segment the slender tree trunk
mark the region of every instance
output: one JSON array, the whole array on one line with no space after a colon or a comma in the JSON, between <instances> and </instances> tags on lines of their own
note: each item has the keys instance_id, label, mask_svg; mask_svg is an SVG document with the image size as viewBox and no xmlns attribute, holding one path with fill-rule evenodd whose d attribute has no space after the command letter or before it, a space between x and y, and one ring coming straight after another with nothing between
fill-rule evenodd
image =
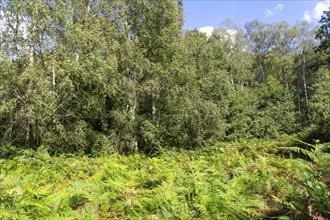
<instances>
[{"instance_id":1,"label":"slender tree trunk","mask_svg":"<svg viewBox=\"0 0 330 220\"><path fill-rule=\"evenodd\" d=\"M303 60L303 69L302 74L303 72L303 78L304 92L306 105L307 109L307 113L309 114L309 107L308 92L307 88L306 75L306 59L304 55Z\"/></svg>"},{"instance_id":2,"label":"slender tree trunk","mask_svg":"<svg viewBox=\"0 0 330 220\"><path fill-rule=\"evenodd\" d=\"M289 89L289 83L286 76L284 76L284 78L286 89ZM283 72L285 75L284 71Z\"/></svg>"},{"instance_id":3,"label":"slender tree trunk","mask_svg":"<svg viewBox=\"0 0 330 220\"><path fill-rule=\"evenodd\" d=\"M82 31L84 32L86 26L86 22L88 18L91 8L92 1L90 0L86 8L86 11L85 20L83 20L83 26ZM79 62L80 57L79 56L79 50L75 52L75 58L76 62Z\"/></svg>"},{"instance_id":4,"label":"slender tree trunk","mask_svg":"<svg viewBox=\"0 0 330 220\"><path fill-rule=\"evenodd\" d=\"M133 83L135 87L134 87L131 95L130 96L129 104L130 103L129 109L130 121L133 125L133 128L131 136L131 141L128 147L131 152L137 152L138 150L138 144L136 132L135 128L136 118L137 100L137 93L135 84L136 82L136 77L134 73L132 73L134 75L131 75L130 80L132 80ZM131 74L131 72L129 68L126 69L128 77Z\"/></svg>"},{"instance_id":5,"label":"slender tree trunk","mask_svg":"<svg viewBox=\"0 0 330 220\"><path fill-rule=\"evenodd\" d=\"M37 124L36 119L36 115L35 110L33 104L29 103L32 101L28 101L28 103L26 107L27 113L27 124L26 143L30 146L35 146L36 142L36 134L37 130L36 126ZM32 23L32 29L30 33L30 42L31 40L29 47L29 68L33 68L35 60L34 58L35 54L35 44L34 46L35 34L34 26ZM27 88L27 94L31 97L33 97L34 92L34 88L33 81L30 81Z\"/></svg>"},{"instance_id":6,"label":"slender tree trunk","mask_svg":"<svg viewBox=\"0 0 330 220\"><path fill-rule=\"evenodd\" d=\"M31 43L29 53L29 67L32 67L34 63L34 52L35 52L33 43Z\"/></svg>"},{"instance_id":7,"label":"slender tree trunk","mask_svg":"<svg viewBox=\"0 0 330 220\"><path fill-rule=\"evenodd\" d=\"M26 130L27 128L26 135L26 144L30 146L34 146L35 145L36 135L36 115L34 109L34 107L28 100L28 104L25 106L27 111L26 113L27 121ZM33 97L33 92L34 94L33 88L33 84L31 81L28 86L27 92L29 95L29 96Z\"/></svg>"},{"instance_id":8,"label":"slender tree trunk","mask_svg":"<svg viewBox=\"0 0 330 220\"><path fill-rule=\"evenodd\" d=\"M16 14L16 18L15 31L14 29L15 35L14 41L15 45L15 49L18 57L20 57L20 54L18 46L19 45L18 41L19 43L18 39L19 27L20 23L19 16L20 15Z\"/></svg>"},{"instance_id":9,"label":"slender tree trunk","mask_svg":"<svg viewBox=\"0 0 330 220\"><path fill-rule=\"evenodd\" d=\"M156 120L156 113L155 98L153 94L152 95L152 118L155 123Z\"/></svg>"},{"instance_id":10,"label":"slender tree trunk","mask_svg":"<svg viewBox=\"0 0 330 220\"><path fill-rule=\"evenodd\" d=\"M298 73L297 88L297 99L298 111L300 114L301 110L301 104L300 91L301 93L300 89L301 91L300 84L300 80L299 73Z\"/></svg>"},{"instance_id":11,"label":"slender tree trunk","mask_svg":"<svg viewBox=\"0 0 330 220\"><path fill-rule=\"evenodd\" d=\"M132 103L131 107L130 108L130 115L131 123L135 124L136 120L136 116L137 98L135 90L131 101ZM135 128L134 127L132 133L131 138L132 138L130 146L129 145L130 149L128 149L132 152L137 152L138 150L138 142L137 140Z\"/></svg>"},{"instance_id":12,"label":"slender tree trunk","mask_svg":"<svg viewBox=\"0 0 330 220\"><path fill-rule=\"evenodd\" d=\"M264 82L266 81L266 78L264 70L261 63L259 63L259 65L261 72L262 76L261 74L261 81Z\"/></svg>"},{"instance_id":13,"label":"slender tree trunk","mask_svg":"<svg viewBox=\"0 0 330 220\"><path fill-rule=\"evenodd\" d=\"M298 111L300 114L301 110L301 99L300 95L301 91L299 90L301 90L300 86L301 74L301 57L299 57L299 71L297 71L297 101Z\"/></svg>"},{"instance_id":14,"label":"slender tree trunk","mask_svg":"<svg viewBox=\"0 0 330 220\"><path fill-rule=\"evenodd\" d=\"M54 64L53 62L52 71L52 82L53 88L55 91L56 83L56 74Z\"/></svg>"},{"instance_id":15,"label":"slender tree trunk","mask_svg":"<svg viewBox=\"0 0 330 220\"><path fill-rule=\"evenodd\" d=\"M79 56L78 52L75 52L75 58L76 62L79 62Z\"/></svg>"}]
</instances>

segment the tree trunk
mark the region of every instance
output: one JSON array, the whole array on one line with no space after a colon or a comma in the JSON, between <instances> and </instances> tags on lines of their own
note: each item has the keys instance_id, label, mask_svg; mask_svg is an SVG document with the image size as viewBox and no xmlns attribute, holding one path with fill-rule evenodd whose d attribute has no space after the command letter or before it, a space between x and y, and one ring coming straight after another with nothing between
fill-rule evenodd
<instances>
[{"instance_id":1,"label":"tree trunk","mask_svg":"<svg viewBox=\"0 0 330 220\"><path fill-rule=\"evenodd\" d=\"M132 73L130 79L133 83L134 87L132 90L132 95L131 93L129 102L130 104L129 108L130 122L131 123L133 124L133 128L131 136L132 140L130 142L129 146L129 150L133 153L138 151L138 144L136 132L135 128L136 118L137 99L136 82L136 78L135 73L130 71L130 69L128 68L126 69L128 77L131 73Z\"/></svg>"},{"instance_id":2,"label":"tree trunk","mask_svg":"<svg viewBox=\"0 0 330 220\"><path fill-rule=\"evenodd\" d=\"M132 103L129 113L130 111L130 115L131 123L135 124L136 118L136 113L137 101L136 92L134 92L132 99ZM129 148L130 148L129 150L133 153L138 151L138 144L136 134L135 128L134 127L132 133L131 137L132 139Z\"/></svg>"},{"instance_id":3,"label":"tree trunk","mask_svg":"<svg viewBox=\"0 0 330 220\"><path fill-rule=\"evenodd\" d=\"M54 65L53 63L52 72L52 82L53 88L55 91L56 83L56 74L54 66Z\"/></svg>"},{"instance_id":4,"label":"tree trunk","mask_svg":"<svg viewBox=\"0 0 330 220\"><path fill-rule=\"evenodd\" d=\"M29 67L32 67L34 63L34 51L35 53L34 45L30 45L29 56Z\"/></svg>"},{"instance_id":5,"label":"tree trunk","mask_svg":"<svg viewBox=\"0 0 330 220\"><path fill-rule=\"evenodd\" d=\"M152 97L152 118L155 123L156 121L156 113L155 98L153 94Z\"/></svg>"},{"instance_id":6,"label":"tree trunk","mask_svg":"<svg viewBox=\"0 0 330 220\"><path fill-rule=\"evenodd\" d=\"M304 55L303 60L303 69L302 74L303 72L303 78L304 92L306 105L307 109L307 113L309 114L309 107L308 92L307 88L306 75L306 59Z\"/></svg>"},{"instance_id":7,"label":"tree trunk","mask_svg":"<svg viewBox=\"0 0 330 220\"><path fill-rule=\"evenodd\" d=\"M36 142L36 129L37 131L36 124L36 117L35 108L29 99L26 106L25 106L27 111L26 115L27 119L27 124L26 143L30 146L35 146ZM35 34L34 25L32 25L32 29L30 33L30 40L31 42L29 46L30 50L29 51L29 68L33 68L35 60L34 58L35 54L35 47L34 42ZM32 99L34 92L34 87L32 79L28 84L27 89L27 93Z\"/></svg>"},{"instance_id":8,"label":"tree trunk","mask_svg":"<svg viewBox=\"0 0 330 220\"><path fill-rule=\"evenodd\" d=\"M266 78L264 70L261 63L259 63L259 65L261 72L262 76L261 77L261 81L264 82L266 81Z\"/></svg>"},{"instance_id":9,"label":"tree trunk","mask_svg":"<svg viewBox=\"0 0 330 220\"><path fill-rule=\"evenodd\" d=\"M300 114L301 110L301 99L300 95L301 91L299 90L301 90L300 86L301 74L301 57L299 57L299 71L297 71L297 101L298 111Z\"/></svg>"},{"instance_id":10,"label":"tree trunk","mask_svg":"<svg viewBox=\"0 0 330 220\"><path fill-rule=\"evenodd\" d=\"M300 80L299 73L296 75L298 75L297 84L297 99L298 111L300 114L301 110L301 104L300 91L301 93L300 88L301 90L300 85Z\"/></svg>"}]
</instances>

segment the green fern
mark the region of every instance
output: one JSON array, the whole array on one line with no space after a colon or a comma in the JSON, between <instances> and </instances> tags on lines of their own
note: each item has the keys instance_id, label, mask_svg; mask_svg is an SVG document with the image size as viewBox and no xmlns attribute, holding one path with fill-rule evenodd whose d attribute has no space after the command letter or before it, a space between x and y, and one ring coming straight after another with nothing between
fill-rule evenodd
<instances>
[{"instance_id":1,"label":"green fern","mask_svg":"<svg viewBox=\"0 0 330 220\"><path fill-rule=\"evenodd\" d=\"M319 212L325 217L329 217L329 191L327 187L328 146L324 144L310 146L306 149L295 147L281 147L282 143L267 141L254 140L240 143L221 143L215 146L192 151L188 150L164 150L157 157L151 158L139 154L127 156L117 154L94 158L62 155L57 157L50 157L46 150L41 148L37 152L27 151L18 156L6 160L0 159L0 215L4 219L112 219L224 219L303 218L309 217L307 209L310 204L314 212ZM309 159L284 157L277 152L291 152L304 155Z\"/></svg>"}]
</instances>

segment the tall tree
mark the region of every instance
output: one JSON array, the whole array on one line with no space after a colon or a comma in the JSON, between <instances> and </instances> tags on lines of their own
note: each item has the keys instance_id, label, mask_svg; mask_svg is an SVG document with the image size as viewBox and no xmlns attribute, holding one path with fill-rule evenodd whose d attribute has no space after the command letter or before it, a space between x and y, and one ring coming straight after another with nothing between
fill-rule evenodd
<instances>
[{"instance_id":1,"label":"tall tree","mask_svg":"<svg viewBox=\"0 0 330 220\"><path fill-rule=\"evenodd\" d=\"M325 11L321 18L320 23L321 25L317 33L316 38L317 39L321 42L320 43L318 47L318 52L322 53L321 54L321 63L318 65L326 65L326 66L330 67L330 21L330 8L326 11Z\"/></svg>"},{"instance_id":2,"label":"tall tree","mask_svg":"<svg viewBox=\"0 0 330 220\"><path fill-rule=\"evenodd\" d=\"M329 91L330 83L330 73L329 69L325 68L318 69L318 74L321 76L314 86L315 88L315 92L311 100L311 109L312 107L311 120L312 124L316 126L315 132L312 135L314 139L319 139L323 141L330 141L330 89Z\"/></svg>"},{"instance_id":3,"label":"tall tree","mask_svg":"<svg viewBox=\"0 0 330 220\"><path fill-rule=\"evenodd\" d=\"M268 74L265 68L265 59L266 55L270 50L272 46L272 38L270 34L270 25L263 24L263 23L257 20L253 20L255 21L249 22L245 25L246 32L246 36L248 40L249 44L249 48L253 53L254 62L253 64L253 68L255 71L255 75L256 79L260 82L265 82L268 75Z\"/></svg>"},{"instance_id":4,"label":"tall tree","mask_svg":"<svg viewBox=\"0 0 330 220\"><path fill-rule=\"evenodd\" d=\"M244 35L244 29L239 27L232 22L234 21L226 19L223 23L221 29L215 29L213 33L213 37L214 37L224 53L225 53L229 59L227 61L232 63L232 69L229 73L230 81L232 86L238 85L242 88L251 84L254 79L252 72L252 63L253 55L248 47L248 42Z\"/></svg>"},{"instance_id":5,"label":"tall tree","mask_svg":"<svg viewBox=\"0 0 330 220\"><path fill-rule=\"evenodd\" d=\"M314 68L311 67L317 62L317 58L314 52L314 48L318 45L314 38L316 33L315 27L307 22L301 22L297 23L295 27L297 28L299 34L297 38L297 49L295 53L295 66L294 66L296 74L295 85L296 83L297 105L298 111L302 117L300 117L300 123L304 124L310 112L309 107L309 99L311 91L311 85L314 84L315 80Z\"/></svg>"},{"instance_id":6,"label":"tall tree","mask_svg":"<svg viewBox=\"0 0 330 220\"><path fill-rule=\"evenodd\" d=\"M168 96L169 79L172 73L168 69L176 50L175 43L181 38L182 22L182 1L169 0L162 0L160 1L147 1L145 10L144 19L139 25L138 42L135 44L145 57L143 74L139 81L138 107L139 117L139 127L142 129L137 129L138 137L141 147L152 147L159 144L161 138L160 133L163 129L161 126L165 109L167 104Z\"/></svg>"},{"instance_id":7,"label":"tall tree","mask_svg":"<svg viewBox=\"0 0 330 220\"><path fill-rule=\"evenodd\" d=\"M294 100L292 93L281 84L277 79L272 76L269 76L266 83L258 90L257 110L257 114L254 119L252 129L254 133L254 137L260 137L258 138L266 137L275 138L282 134L288 134L293 133L296 129L296 114Z\"/></svg>"},{"instance_id":8,"label":"tall tree","mask_svg":"<svg viewBox=\"0 0 330 220\"><path fill-rule=\"evenodd\" d=\"M181 41L176 43L177 50L173 58L170 68L171 74L169 79L171 83L169 84L167 102L165 113L162 123L164 126L163 139L167 141L163 143L172 146L177 146L194 147L203 146L215 140L221 140L224 138L226 126L225 118L228 113L228 107L227 98L229 91L229 86L228 71L229 66L225 55L214 39L209 38L195 30L186 34Z\"/></svg>"}]
</instances>

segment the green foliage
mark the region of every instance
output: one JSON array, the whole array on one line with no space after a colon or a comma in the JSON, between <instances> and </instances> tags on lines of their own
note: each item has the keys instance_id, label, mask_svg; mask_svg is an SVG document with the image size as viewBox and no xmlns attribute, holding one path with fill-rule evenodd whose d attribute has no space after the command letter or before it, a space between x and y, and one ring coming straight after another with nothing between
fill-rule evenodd
<instances>
[{"instance_id":1,"label":"green foliage","mask_svg":"<svg viewBox=\"0 0 330 220\"><path fill-rule=\"evenodd\" d=\"M283 147L279 148L282 149L297 153L296 155L305 156L309 159L315 163L311 166L311 170L313 171L315 176L312 177L307 175L302 179L298 179L294 180L303 190L303 192L308 199L309 215L313 215L317 216L317 212L311 209L323 210L324 216L329 216L330 212L326 210L328 210L330 206L329 199L329 195L326 189L328 188L330 178L330 173L328 169L330 164L330 156L328 152L330 148L329 144L321 144L317 143L314 145L303 142L299 140L296 140L298 143L303 144L304 148L298 147ZM310 150L305 149L309 148Z\"/></svg>"},{"instance_id":2,"label":"green foliage","mask_svg":"<svg viewBox=\"0 0 330 220\"><path fill-rule=\"evenodd\" d=\"M275 78L270 76L267 80L267 82L258 92L257 116L253 126L255 131L255 137L269 137L273 138L278 137L279 134L289 134L295 131L296 127L296 116L295 107L292 94Z\"/></svg>"},{"instance_id":3,"label":"green foliage","mask_svg":"<svg viewBox=\"0 0 330 220\"><path fill-rule=\"evenodd\" d=\"M294 26L284 22L265 24L258 21L247 23L244 29L228 22L224 28L214 32L213 36L208 37L196 30L182 34L183 0L60 1L26 0L22 1L0 1L0 23L6 27L0 31L0 219L209 219L288 219L329 218L329 147L325 143L313 145L302 143L304 147L283 147L281 143L259 141L219 144L213 147L206 147L223 140L238 141L256 138L278 139L282 135L293 133L308 126L309 139L330 140L330 81L328 69L319 67L329 65L329 11L324 14L316 38L321 41L316 54L312 49L317 43L314 38L315 31L312 26L302 22ZM140 150L156 157L151 158L140 154L126 156L115 153L134 153ZM174 147L165 150L161 146Z\"/></svg>"},{"instance_id":4,"label":"green foliage","mask_svg":"<svg viewBox=\"0 0 330 220\"><path fill-rule=\"evenodd\" d=\"M11 145L22 146L34 149L42 145L48 146L52 153L72 153L94 155L113 152L133 153L139 150L153 154L162 146L193 148L201 147L217 141L256 138L277 138L283 134L290 134L311 125L323 129L319 136L323 136L329 130L326 115L326 104L317 103L319 99L326 103L328 94L321 92L325 86L316 82L321 73L314 71L320 56L312 50L318 44L314 38L315 28L304 21L292 26L286 22L266 24L256 20L246 24L245 28L239 27L229 20L209 38L197 30L182 33L183 19L183 0L79 1L58 1L28 0L24 1L1 1L1 22L6 28L0 30L0 146ZM328 16L325 12L316 38L320 40L319 50L326 56Z\"/></svg>"},{"instance_id":5,"label":"green foliage","mask_svg":"<svg viewBox=\"0 0 330 220\"><path fill-rule=\"evenodd\" d=\"M319 70L320 74L319 75L321 76L315 85L315 89L313 98L311 101L311 108L313 113L311 114L312 123L316 125L317 134L312 138L319 139L326 141L330 141L330 93L328 87L329 89L330 83L330 71L324 68Z\"/></svg>"},{"instance_id":6,"label":"green foliage","mask_svg":"<svg viewBox=\"0 0 330 220\"><path fill-rule=\"evenodd\" d=\"M111 218L134 219L144 218L151 219L249 219L282 218L308 219L317 216L329 217L329 190L327 186L329 182L329 156L326 145L313 145L310 151L294 147L285 147L277 142L255 141L229 144L222 143L215 146L193 151L183 150L178 151L164 150L156 157L151 158L138 154L128 156L114 155L95 158L62 156L50 157L46 150L41 148L36 151L26 150L11 159L0 159L0 216L5 219L75 218L82 219L106 219ZM302 159L284 156L290 152L297 153L298 151L313 159L313 163Z\"/></svg>"},{"instance_id":7,"label":"green foliage","mask_svg":"<svg viewBox=\"0 0 330 220\"><path fill-rule=\"evenodd\" d=\"M292 95L278 80L271 76L269 76L266 83L257 88L257 94L251 92L251 90L234 90L232 94L232 99L230 105L230 112L228 118L227 118L229 126L227 133L227 139L232 140L238 140L254 138L276 138L284 134L292 134L296 129L296 123L297 117Z\"/></svg>"},{"instance_id":8,"label":"green foliage","mask_svg":"<svg viewBox=\"0 0 330 220\"><path fill-rule=\"evenodd\" d=\"M229 114L227 118L228 122L227 135L226 139L230 140L246 140L254 137L254 130L252 129L253 123L256 117L257 113L257 97L253 93L253 92L247 89L242 90L240 89L236 89L232 91L231 97L232 95L231 101L229 104L229 110L230 108Z\"/></svg>"},{"instance_id":9,"label":"green foliage","mask_svg":"<svg viewBox=\"0 0 330 220\"><path fill-rule=\"evenodd\" d=\"M227 99L229 88L227 77L227 62L225 56L215 41L207 39L207 37L199 32L194 31L188 33L179 41L174 44L176 50L173 56L172 62L168 64L169 73L165 73L163 80L159 85L160 93L158 101L150 103L155 107L156 113L149 121L156 121L154 128L150 127L150 131L158 127L158 136L162 146L184 146L190 148L204 146L210 142L224 139L226 123L224 119L228 111ZM192 48L188 51L186 48Z\"/></svg>"},{"instance_id":10,"label":"green foliage","mask_svg":"<svg viewBox=\"0 0 330 220\"><path fill-rule=\"evenodd\" d=\"M330 33L329 29L330 25L330 7L328 10L324 12L320 20L320 23L321 25L317 32L316 37L319 41L320 39L320 43L318 47L317 52L319 52L320 57L320 61L318 62L318 66L322 66L324 65L328 67L329 69L330 65L330 58L329 54L330 48Z\"/></svg>"}]
</instances>

